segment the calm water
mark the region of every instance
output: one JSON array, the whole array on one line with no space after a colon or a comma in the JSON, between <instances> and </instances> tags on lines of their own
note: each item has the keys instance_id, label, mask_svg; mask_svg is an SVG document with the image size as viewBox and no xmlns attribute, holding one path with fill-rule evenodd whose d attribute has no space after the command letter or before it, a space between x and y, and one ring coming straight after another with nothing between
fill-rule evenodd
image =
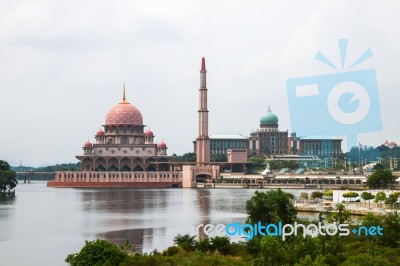
<instances>
[{"instance_id":1,"label":"calm water","mask_svg":"<svg viewBox=\"0 0 400 266\"><path fill-rule=\"evenodd\" d=\"M173 244L173 239L178 233L182 234L189 233L195 236L197 225L201 223L224 224L236 221L244 222L246 218L244 203L253 195L255 190L249 189L134 189L130 188L108 189L89 189L47 188L45 182L35 182L30 184L19 184L16 191L17 195L15 199L10 201L0 201L0 265L66 265L64 261L68 254L78 252L84 244L84 240L91 240L99 238L121 243L128 239L137 251L149 252L155 249L162 250ZM298 195L303 191L291 190L293 194Z\"/></svg>"}]
</instances>

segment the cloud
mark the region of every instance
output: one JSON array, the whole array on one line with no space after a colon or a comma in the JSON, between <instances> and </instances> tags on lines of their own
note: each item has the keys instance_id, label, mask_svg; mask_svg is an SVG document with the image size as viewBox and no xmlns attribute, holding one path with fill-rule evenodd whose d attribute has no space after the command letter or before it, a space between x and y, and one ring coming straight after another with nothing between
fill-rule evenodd
<instances>
[{"instance_id":1,"label":"cloud","mask_svg":"<svg viewBox=\"0 0 400 266\"><path fill-rule=\"evenodd\" d=\"M141 109L146 124L154 130L158 140L163 138L169 146L169 154L192 151L192 141L197 135L197 112L200 60L203 55L207 61L211 134L239 132L245 134L258 127L259 119L269 107L279 116L281 130L290 129L290 124L285 83L288 78L333 72L313 58L318 49L337 63L340 59L337 44L337 38L349 38L348 61L352 60L369 47L375 55L359 68L375 68L378 76L384 125L382 132L362 136L362 142L377 145L381 140L395 138L399 128L391 119L398 96L399 44L399 19L397 15L399 4L395 1L376 2L372 1L200 1L66 1L32 0L6 2L0 11L0 112L6 115L2 122L12 133L2 130L0 141L0 157L12 161L22 160L28 164L42 164L73 161L76 154L80 154L83 142L92 137L101 124L108 109L120 100L123 81L127 84L128 99Z\"/></svg>"}]
</instances>

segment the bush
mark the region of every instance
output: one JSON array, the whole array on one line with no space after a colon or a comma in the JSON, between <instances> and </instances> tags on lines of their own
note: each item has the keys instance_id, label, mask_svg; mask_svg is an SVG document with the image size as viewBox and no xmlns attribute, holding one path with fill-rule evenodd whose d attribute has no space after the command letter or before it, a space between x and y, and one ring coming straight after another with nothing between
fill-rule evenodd
<instances>
[{"instance_id":1,"label":"bush","mask_svg":"<svg viewBox=\"0 0 400 266\"><path fill-rule=\"evenodd\" d=\"M170 246L172 247L168 247L168 249L163 252L163 255L166 256L173 256L177 254L182 251L182 249L176 246Z\"/></svg>"},{"instance_id":2,"label":"bush","mask_svg":"<svg viewBox=\"0 0 400 266\"><path fill-rule=\"evenodd\" d=\"M118 246L105 240L100 240L99 239L92 241L85 241L85 245L79 253L73 254L68 255L65 261L66 262L73 266L80 266L101 265L105 264L112 265L117 265L128 257L127 253L122 251Z\"/></svg>"}]
</instances>

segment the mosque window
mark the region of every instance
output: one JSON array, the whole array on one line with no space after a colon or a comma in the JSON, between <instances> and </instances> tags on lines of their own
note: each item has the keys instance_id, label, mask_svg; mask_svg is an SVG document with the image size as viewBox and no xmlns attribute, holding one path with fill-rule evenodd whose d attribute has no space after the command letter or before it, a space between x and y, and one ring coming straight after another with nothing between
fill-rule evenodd
<instances>
[{"instance_id":1,"label":"mosque window","mask_svg":"<svg viewBox=\"0 0 400 266\"><path fill-rule=\"evenodd\" d=\"M113 137L112 139L111 137L107 139L107 144L112 144L113 142Z\"/></svg>"},{"instance_id":2,"label":"mosque window","mask_svg":"<svg viewBox=\"0 0 400 266\"><path fill-rule=\"evenodd\" d=\"M121 138L121 143L122 145L126 145L129 144L129 140L128 137L125 136Z\"/></svg>"}]
</instances>

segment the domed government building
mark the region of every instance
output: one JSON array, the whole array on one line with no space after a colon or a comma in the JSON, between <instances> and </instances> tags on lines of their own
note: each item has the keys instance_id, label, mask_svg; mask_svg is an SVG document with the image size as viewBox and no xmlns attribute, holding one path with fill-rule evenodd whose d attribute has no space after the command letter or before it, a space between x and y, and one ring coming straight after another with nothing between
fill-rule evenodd
<instances>
[{"instance_id":1,"label":"domed government building","mask_svg":"<svg viewBox=\"0 0 400 266\"><path fill-rule=\"evenodd\" d=\"M258 130L250 133L249 142L249 154L288 154L288 131L279 131L278 126L279 121L277 116L268 107L268 111L260 119L260 126Z\"/></svg>"}]
</instances>

